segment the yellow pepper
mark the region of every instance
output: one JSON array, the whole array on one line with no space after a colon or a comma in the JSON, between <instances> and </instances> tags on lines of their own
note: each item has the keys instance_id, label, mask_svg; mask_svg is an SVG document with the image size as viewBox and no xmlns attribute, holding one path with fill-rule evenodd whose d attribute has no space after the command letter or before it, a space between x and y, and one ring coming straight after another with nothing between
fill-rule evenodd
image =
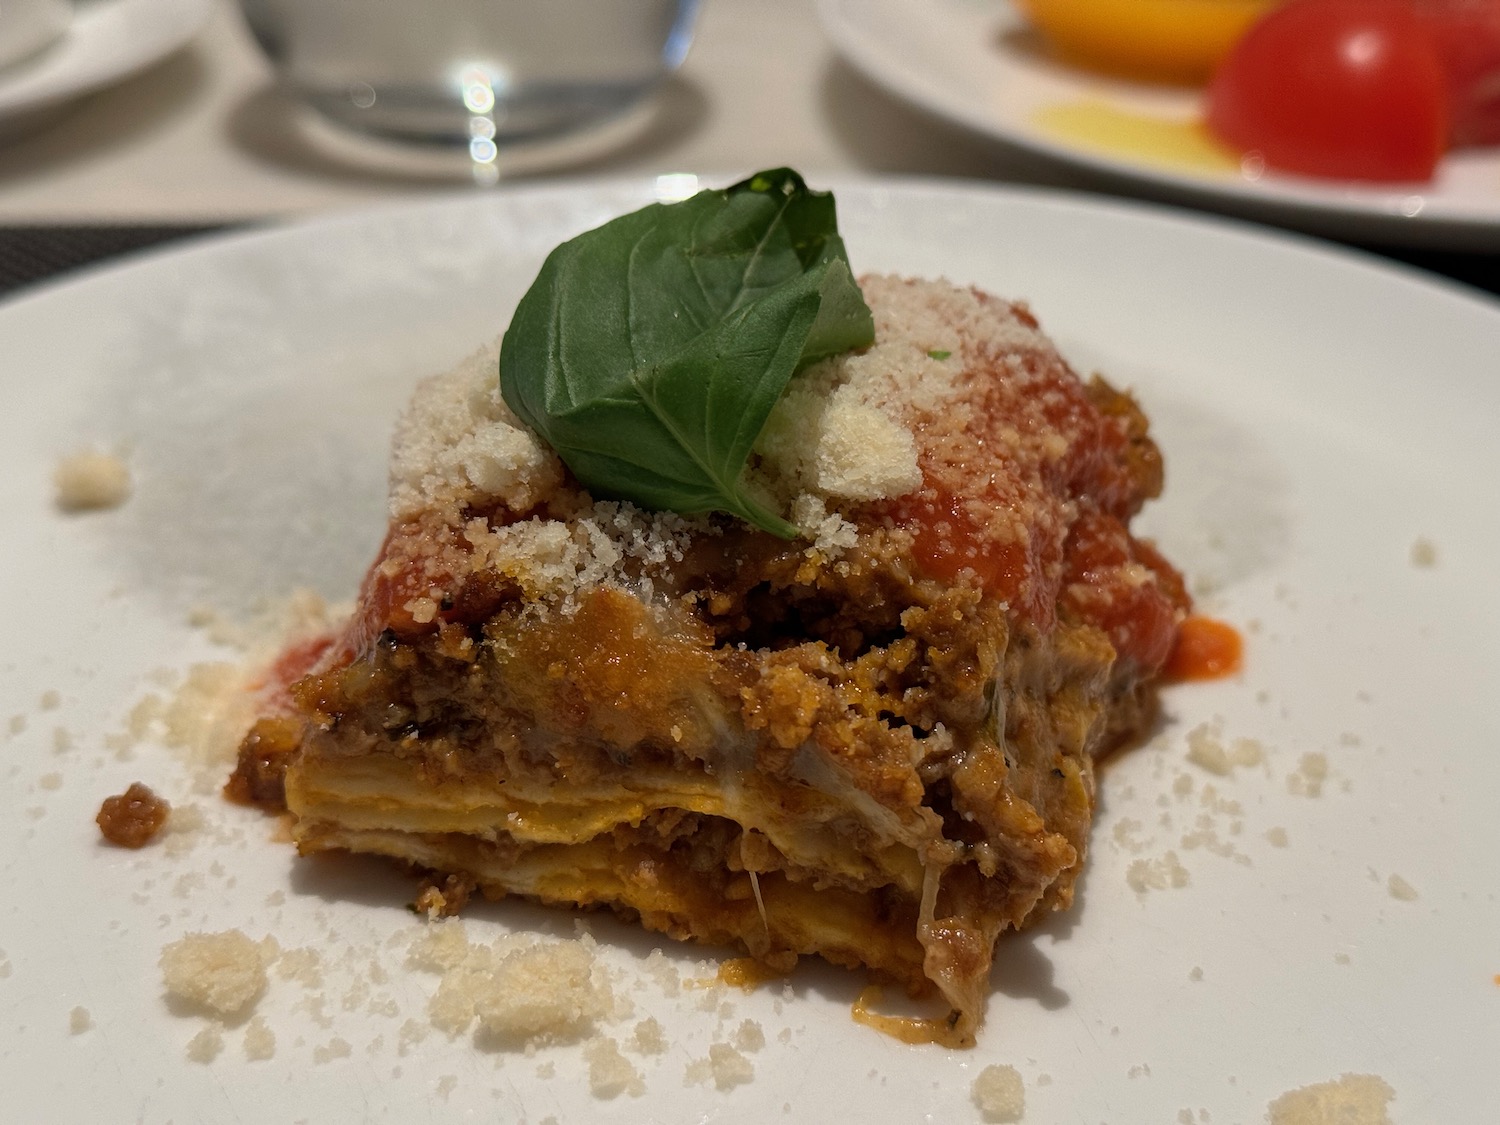
<instances>
[{"instance_id":1,"label":"yellow pepper","mask_svg":"<svg viewBox=\"0 0 1500 1125\"><path fill-rule=\"evenodd\" d=\"M1063 60L1131 78L1180 83L1205 82L1219 61L1258 18L1277 4L1278 0L1014 0L1018 8L1037 26Z\"/></svg>"}]
</instances>

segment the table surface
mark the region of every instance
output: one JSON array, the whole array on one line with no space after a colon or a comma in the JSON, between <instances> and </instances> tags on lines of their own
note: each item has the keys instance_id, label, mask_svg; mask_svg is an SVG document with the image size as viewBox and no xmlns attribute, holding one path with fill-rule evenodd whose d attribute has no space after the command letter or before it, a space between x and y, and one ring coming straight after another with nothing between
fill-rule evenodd
<instances>
[{"instance_id":1,"label":"table surface","mask_svg":"<svg viewBox=\"0 0 1500 1125\"><path fill-rule=\"evenodd\" d=\"M44 129L0 145L0 247L32 264L19 272L21 279L181 232L479 188L421 160L347 160L308 134L305 113L280 92L230 0L215 0L214 12L198 39L170 58L109 88L80 100ZM811 177L834 173L943 175L1087 189L1079 174L965 131L910 107L874 86L839 59L816 19L811 0L705 0L691 51L683 67L621 143L573 154L565 161L532 171L523 160L509 170L508 181L687 172L722 177L765 166L792 165ZM1500 259L1488 256L1381 250L1388 255L1500 293ZM89 231L101 226L118 228L91 242Z\"/></svg>"}]
</instances>

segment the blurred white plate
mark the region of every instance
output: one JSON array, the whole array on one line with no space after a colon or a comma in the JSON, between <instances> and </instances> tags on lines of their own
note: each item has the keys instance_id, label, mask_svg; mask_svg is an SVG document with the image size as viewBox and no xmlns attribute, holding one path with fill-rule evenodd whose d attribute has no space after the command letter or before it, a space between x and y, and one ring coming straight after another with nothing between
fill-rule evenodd
<instances>
[{"instance_id":1,"label":"blurred white plate","mask_svg":"<svg viewBox=\"0 0 1500 1125\"><path fill-rule=\"evenodd\" d=\"M198 32L212 11L212 0L77 0L72 21L62 38L35 56L0 71L0 137L29 127L41 113L128 76L156 62L186 44Z\"/></svg>"},{"instance_id":2,"label":"blurred white plate","mask_svg":"<svg viewBox=\"0 0 1500 1125\"><path fill-rule=\"evenodd\" d=\"M1267 173L1252 179L1183 126L1201 119L1202 91L1114 79L1053 61L1007 0L817 0L821 21L839 51L870 79L924 109L999 140L1098 174L1108 181L1163 198L1266 220L1342 238L1471 251L1500 250L1500 148L1460 150L1445 157L1433 183L1406 187L1317 180Z\"/></svg>"},{"instance_id":3,"label":"blurred white plate","mask_svg":"<svg viewBox=\"0 0 1500 1125\"><path fill-rule=\"evenodd\" d=\"M304 584L347 598L380 541L390 422L415 381L496 334L554 242L653 197L652 184L535 188L344 217L206 242L62 284L0 307L7 403L0 415L1 584L8 593L0 665L0 1083L10 1121L385 1120L626 1121L975 1121L970 1084L986 1064L1013 1064L1025 1078L1028 1122L1091 1122L1260 1121L1278 1093L1348 1073L1378 1075L1396 1091L1395 1121L1487 1121L1493 1105L1500 769L1500 594L1493 563L1500 556L1498 306L1356 256L1225 223L1109 201L951 185L871 181L835 185L855 267L949 278L1026 298L1075 364L1136 388L1167 456L1168 488L1143 522L1203 592L1201 606L1246 631L1248 666L1238 679L1169 689L1161 731L1104 771L1094 849L1075 910L1000 944L987 1025L969 1053L901 1045L849 1020L859 975L806 964L793 979L703 1010L701 989L669 997L639 965L655 945L688 977L704 954L593 916L603 959L642 985L626 992L668 1028L669 1052L640 1060L646 1094L595 1103L576 1046L520 1057L434 1032L418 1042L434 978L403 967L411 880L382 863L298 860L266 819L192 788L219 783L148 740L124 758L105 742L168 671L223 654L186 622L193 604L233 610ZM272 1060L247 1062L238 1025L211 1064L187 1062L186 1045L206 1024L166 1008L156 959L184 932L233 929L321 952L323 984L313 993L275 973L258 1009L277 1036ZM92 820L100 799L140 779L209 824L186 855L160 842L137 854L101 846ZM118 511L66 518L52 508L50 474L60 455L88 443L128 445L136 492ZM683 1083L689 1064L748 1017L763 1027L754 1083L727 1091ZM1265 764L1220 778L1187 761L1187 733L1204 722L1264 746ZM484 941L513 928L572 934L572 915L503 902L474 909L468 931ZM1191 879L1187 887L1137 894L1127 879L1172 851ZM1329 775L1318 798L1295 794L1309 754L1325 755ZM1416 890L1415 901L1392 896L1393 875Z\"/></svg>"}]
</instances>

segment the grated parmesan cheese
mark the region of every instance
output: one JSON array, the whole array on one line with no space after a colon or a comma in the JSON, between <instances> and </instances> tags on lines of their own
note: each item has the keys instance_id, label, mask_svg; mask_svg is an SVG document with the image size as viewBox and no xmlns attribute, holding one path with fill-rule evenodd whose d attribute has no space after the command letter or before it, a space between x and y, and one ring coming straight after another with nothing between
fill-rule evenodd
<instances>
[{"instance_id":1,"label":"grated parmesan cheese","mask_svg":"<svg viewBox=\"0 0 1500 1125\"><path fill-rule=\"evenodd\" d=\"M668 1045L663 1027L655 1017L647 1017L635 1025L632 1036L626 1045L631 1049L643 1055L661 1054L666 1051Z\"/></svg>"},{"instance_id":2,"label":"grated parmesan cheese","mask_svg":"<svg viewBox=\"0 0 1500 1125\"><path fill-rule=\"evenodd\" d=\"M529 509L562 479L562 466L556 455L509 410L498 393L498 342L472 354L451 371L431 379L417 395L397 426L391 470L390 516L398 521L430 507L461 506L482 495L496 498L517 512Z\"/></svg>"},{"instance_id":3,"label":"grated parmesan cheese","mask_svg":"<svg viewBox=\"0 0 1500 1125\"><path fill-rule=\"evenodd\" d=\"M1237 739L1232 745L1226 746L1221 739L1218 731L1212 724L1204 723L1191 730L1187 736L1189 761L1214 774L1222 776L1231 776L1236 768L1259 766L1264 760L1264 748L1257 740L1245 738Z\"/></svg>"},{"instance_id":4,"label":"grated parmesan cheese","mask_svg":"<svg viewBox=\"0 0 1500 1125\"><path fill-rule=\"evenodd\" d=\"M614 1098L626 1091L633 1097L641 1096L646 1090L640 1072L621 1054L618 1043L612 1038L601 1036L587 1041L581 1050L589 1069L590 1090L594 1097L605 1100Z\"/></svg>"},{"instance_id":5,"label":"grated parmesan cheese","mask_svg":"<svg viewBox=\"0 0 1500 1125\"><path fill-rule=\"evenodd\" d=\"M1270 1125L1392 1125L1387 1105L1395 1096L1395 1092L1382 1078L1372 1075L1345 1074L1336 1080L1302 1087L1279 1096L1268 1107Z\"/></svg>"},{"instance_id":6,"label":"grated parmesan cheese","mask_svg":"<svg viewBox=\"0 0 1500 1125\"><path fill-rule=\"evenodd\" d=\"M1387 884L1388 890L1391 897L1401 901L1416 901L1419 896L1417 890L1408 881L1398 874L1393 873L1389 876Z\"/></svg>"},{"instance_id":7,"label":"grated parmesan cheese","mask_svg":"<svg viewBox=\"0 0 1500 1125\"><path fill-rule=\"evenodd\" d=\"M129 469L119 456L95 450L83 450L62 458L55 467L54 478L56 506L63 511L73 513L110 509L120 506L130 495L132 484Z\"/></svg>"},{"instance_id":8,"label":"grated parmesan cheese","mask_svg":"<svg viewBox=\"0 0 1500 1125\"><path fill-rule=\"evenodd\" d=\"M684 1085L704 1085L710 1081L721 1091L752 1082L754 1078L754 1065L739 1051L727 1043L710 1044L708 1057L690 1062L685 1074Z\"/></svg>"},{"instance_id":9,"label":"grated parmesan cheese","mask_svg":"<svg viewBox=\"0 0 1500 1125\"><path fill-rule=\"evenodd\" d=\"M243 1047L246 1058L251 1061L262 1061L271 1059L275 1055L276 1039L274 1032L261 1015L257 1015L251 1020L244 1033Z\"/></svg>"},{"instance_id":10,"label":"grated parmesan cheese","mask_svg":"<svg viewBox=\"0 0 1500 1125\"><path fill-rule=\"evenodd\" d=\"M1298 770L1288 775L1286 781L1288 792L1293 795L1317 798L1321 796L1324 784L1329 775L1329 767L1326 755L1319 752L1310 752L1302 755Z\"/></svg>"},{"instance_id":11,"label":"grated parmesan cheese","mask_svg":"<svg viewBox=\"0 0 1500 1125\"><path fill-rule=\"evenodd\" d=\"M766 1042L763 1029L759 1023L750 1019L745 1019L737 1028L731 1040L734 1047L744 1052L753 1053L762 1049Z\"/></svg>"},{"instance_id":12,"label":"grated parmesan cheese","mask_svg":"<svg viewBox=\"0 0 1500 1125\"><path fill-rule=\"evenodd\" d=\"M237 929L218 933L192 933L165 947L159 960L169 998L203 1008L222 1016L234 1016L248 1008L263 992L267 984L266 965L275 955L274 939L269 938L257 943Z\"/></svg>"},{"instance_id":13,"label":"grated parmesan cheese","mask_svg":"<svg viewBox=\"0 0 1500 1125\"><path fill-rule=\"evenodd\" d=\"M337 1059L348 1058L352 1053L352 1047L350 1043L342 1038L335 1036L327 1043L314 1048L313 1055L313 1060L316 1065L322 1065Z\"/></svg>"},{"instance_id":14,"label":"grated parmesan cheese","mask_svg":"<svg viewBox=\"0 0 1500 1125\"><path fill-rule=\"evenodd\" d=\"M1190 881L1190 874L1180 862L1174 851L1168 851L1160 857L1134 860L1127 869L1127 881L1133 890L1142 895L1153 890L1179 889L1187 886Z\"/></svg>"},{"instance_id":15,"label":"grated parmesan cheese","mask_svg":"<svg viewBox=\"0 0 1500 1125\"><path fill-rule=\"evenodd\" d=\"M498 1042L526 1044L572 1042L588 1036L596 1022L613 1015L617 1009L615 998L601 966L596 965L591 938L543 942L519 938L501 939L489 945L468 942L461 924L447 923L434 925L431 937L414 945L410 958L416 966L441 972L440 983L428 1009L433 1025L455 1037L477 1023L482 1034Z\"/></svg>"},{"instance_id":16,"label":"grated parmesan cheese","mask_svg":"<svg viewBox=\"0 0 1500 1125\"><path fill-rule=\"evenodd\" d=\"M189 1042L186 1049L186 1055L189 1061L205 1064L212 1062L222 1050L224 1045L222 1033L217 1025L210 1024L199 1031Z\"/></svg>"},{"instance_id":17,"label":"grated parmesan cheese","mask_svg":"<svg viewBox=\"0 0 1500 1125\"><path fill-rule=\"evenodd\" d=\"M971 1095L974 1103L980 1110L985 1122L1012 1123L1021 1121L1024 1111L1024 1085L1021 1075L1012 1065L989 1065L982 1070L972 1084Z\"/></svg>"}]
</instances>

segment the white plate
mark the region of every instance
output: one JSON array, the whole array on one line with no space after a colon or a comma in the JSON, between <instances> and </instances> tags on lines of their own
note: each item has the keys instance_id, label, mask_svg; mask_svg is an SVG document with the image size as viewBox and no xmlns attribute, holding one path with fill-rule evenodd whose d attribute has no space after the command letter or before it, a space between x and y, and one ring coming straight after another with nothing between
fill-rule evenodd
<instances>
[{"instance_id":1,"label":"white plate","mask_svg":"<svg viewBox=\"0 0 1500 1125\"><path fill-rule=\"evenodd\" d=\"M118 81L160 60L193 39L212 10L210 0L76 0L73 20L61 39L35 57L0 71L0 134L21 129L36 114Z\"/></svg>"},{"instance_id":2,"label":"white plate","mask_svg":"<svg viewBox=\"0 0 1500 1125\"><path fill-rule=\"evenodd\" d=\"M1003 141L1102 175L1110 181L1164 198L1272 221L1344 238L1473 251L1500 249L1500 148L1449 153L1431 184L1390 187L1313 180L1270 173L1251 177L1184 127L1203 116L1200 90L1120 81L1054 62L1007 0L817 0L821 21L837 48L870 79L924 109ZM1100 114L1125 114L1133 124L1122 128ZM1142 132L1169 142L1135 140Z\"/></svg>"},{"instance_id":3,"label":"white plate","mask_svg":"<svg viewBox=\"0 0 1500 1125\"><path fill-rule=\"evenodd\" d=\"M631 995L669 1027L671 1050L644 1062L646 1095L594 1103L576 1046L508 1056L435 1033L401 1051L403 1022L422 1024L433 978L402 968L410 880L381 864L298 861L264 818L193 792L194 770L149 741L123 761L105 743L159 676L218 652L185 618L192 604L232 609L303 583L347 597L382 536L384 457L392 417L417 377L447 365L499 330L553 242L652 197L650 184L541 188L375 212L204 243L47 289L0 309L8 404L0 417L1 580L7 593L0 689L0 1081L11 1120L426 1120L462 1120L973 1121L970 1083L986 1064L1014 1064L1027 1082L1028 1122L1202 1121L1257 1122L1278 1093L1348 1073L1379 1075L1395 1089L1397 1121L1486 1121L1493 1108L1500 763L1495 671L1500 665L1498 447L1500 307L1347 253L1142 206L975 187L883 182L840 186L842 225L857 269L939 275L1026 298L1080 370L1102 370L1138 391L1167 455L1169 486L1144 523L1205 592L1200 605L1246 630L1249 662L1241 678L1168 690L1159 736L1107 768L1091 861L1074 911L1000 946L987 1025L972 1052L903 1046L849 1021L857 975L804 966L786 1000L777 986L734 998L731 1018L700 1010L701 990L670 998L637 965L659 939L595 918L604 959L647 983ZM184 1059L203 1021L167 1011L156 964L161 946L187 932L232 929L323 951L325 1007L320 1024L301 986L274 975L259 1008L278 1036L274 1059L249 1063L236 1026L210 1065ZM138 854L102 847L91 822L99 800L136 779L199 807L220 834L181 856L159 843ZM88 443L129 443L136 494L117 511L65 518L52 508L49 476L59 455ZM756 1081L727 1092L683 1083L688 1064L747 1017L760 1021L769 1044L753 1057ZM1186 760L1188 731L1206 722L1264 745L1265 766L1218 778ZM532 926L571 935L568 913L499 904L474 911L473 936ZM1130 868L1171 851L1191 874L1188 887L1136 894ZM1319 798L1289 792L1307 754L1325 754L1330 775ZM1204 814L1228 856L1184 841ZM668 947L687 976L703 951ZM1239 811L1199 805L1208 784ZM1414 902L1390 894L1393 875L1417 890ZM1419 540L1435 549L1435 566L1412 561ZM70 1033L75 1006L93 1026ZM371 960L391 975L371 986Z\"/></svg>"}]
</instances>

